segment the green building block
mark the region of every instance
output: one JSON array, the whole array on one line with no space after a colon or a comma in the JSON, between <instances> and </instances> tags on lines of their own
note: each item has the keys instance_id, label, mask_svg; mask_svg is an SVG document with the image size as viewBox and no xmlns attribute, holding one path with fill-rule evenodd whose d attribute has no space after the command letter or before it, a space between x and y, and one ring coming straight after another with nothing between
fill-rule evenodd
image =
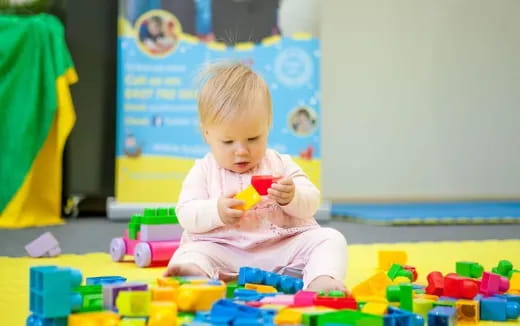
<instances>
[{"instance_id":1,"label":"green building block","mask_svg":"<svg viewBox=\"0 0 520 326\"><path fill-rule=\"evenodd\" d=\"M509 272L513 270L513 266L511 262L507 260L500 260L497 267L492 268L492 272L496 274L498 274L502 276L507 277L509 276Z\"/></svg>"},{"instance_id":2,"label":"green building block","mask_svg":"<svg viewBox=\"0 0 520 326\"><path fill-rule=\"evenodd\" d=\"M324 326L328 324L334 324L334 323L343 325L348 324L358 326L384 326L383 316L368 314L353 310L340 310L338 311L330 312L318 315L315 317L317 320L317 326Z\"/></svg>"},{"instance_id":3,"label":"green building block","mask_svg":"<svg viewBox=\"0 0 520 326\"><path fill-rule=\"evenodd\" d=\"M169 208L158 208L156 209L148 208L144 210L144 215L141 220L141 224L157 225L158 224L179 224L178 219L175 212L175 207Z\"/></svg>"},{"instance_id":4,"label":"green building block","mask_svg":"<svg viewBox=\"0 0 520 326\"><path fill-rule=\"evenodd\" d=\"M413 288L411 284L402 284L400 285L392 285L388 286L386 292L387 300L390 302L400 302L400 309L409 311L413 311Z\"/></svg>"},{"instance_id":5,"label":"green building block","mask_svg":"<svg viewBox=\"0 0 520 326\"><path fill-rule=\"evenodd\" d=\"M341 298L345 297L345 293L343 291L335 290L337 291L332 291L328 292L327 297L330 297Z\"/></svg>"},{"instance_id":6,"label":"green building block","mask_svg":"<svg viewBox=\"0 0 520 326\"><path fill-rule=\"evenodd\" d=\"M226 292L226 298L231 299L234 297L234 292L238 287L237 281L231 281L233 282L228 282L226 286L227 287Z\"/></svg>"},{"instance_id":7,"label":"green building block","mask_svg":"<svg viewBox=\"0 0 520 326\"><path fill-rule=\"evenodd\" d=\"M87 312L100 311L104 310L103 305L103 300L102 285L86 285L78 287L74 290L82 295L82 303L81 307L80 312Z\"/></svg>"},{"instance_id":8,"label":"green building block","mask_svg":"<svg viewBox=\"0 0 520 326\"><path fill-rule=\"evenodd\" d=\"M387 271L387 276L392 280L394 280L397 276L398 273L403 269L402 265L398 264L392 264L388 272Z\"/></svg>"},{"instance_id":9,"label":"green building block","mask_svg":"<svg viewBox=\"0 0 520 326\"><path fill-rule=\"evenodd\" d=\"M470 262L460 261L456 263L456 273L461 276L473 278L478 278L482 276L484 270L483 266L478 263L474 262Z\"/></svg>"}]
</instances>

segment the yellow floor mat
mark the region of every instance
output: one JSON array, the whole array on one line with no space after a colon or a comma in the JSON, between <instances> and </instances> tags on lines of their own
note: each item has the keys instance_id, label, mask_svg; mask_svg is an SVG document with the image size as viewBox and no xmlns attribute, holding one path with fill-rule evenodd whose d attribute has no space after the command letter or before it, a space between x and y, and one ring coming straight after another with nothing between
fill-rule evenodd
<instances>
[{"instance_id":1,"label":"yellow floor mat","mask_svg":"<svg viewBox=\"0 0 520 326\"><path fill-rule=\"evenodd\" d=\"M497 264L499 260L506 259L511 260L516 269L520 268L520 240L506 240L504 241L452 242L432 242L362 245L351 245L348 252L349 262L347 284L350 288L372 274L377 264L377 251L382 250L406 250L408 254L408 262L417 268L420 283L425 283L425 276L429 271L437 270L445 273L454 271L456 261L464 260L477 261L489 270ZM143 269L137 268L132 262L124 263L118 263L112 262L109 255L104 253L93 253L84 255L62 255L56 258L48 258L36 259L23 257L19 258L0 257L0 314L3 325L25 325L25 319L28 315L28 275L29 267L35 265L53 265L68 266L80 269L85 277L108 275L119 275L124 276L131 280L153 280L161 274L164 268ZM486 322L481 322L480 325L520 325L520 321L511 321L506 323Z\"/></svg>"}]
</instances>

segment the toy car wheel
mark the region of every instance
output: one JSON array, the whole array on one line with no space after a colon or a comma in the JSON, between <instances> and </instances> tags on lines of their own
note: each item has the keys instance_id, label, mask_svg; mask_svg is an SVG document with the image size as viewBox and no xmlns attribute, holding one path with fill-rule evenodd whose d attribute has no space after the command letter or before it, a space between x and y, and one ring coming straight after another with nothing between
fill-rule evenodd
<instances>
[{"instance_id":1,"label":"toy car wheel","mask_svg":"<svg viewBox=\"0 0 520 326\"><path fill-rule=\"evenodd\" d=\"M146 243L144 242L140 242L135 246L134 253L134 260L137 266L140 267L146 267L150 265L152 261L152 254L150 246Z\"/></svg>"},{"instance_id":2,"label":"toy car wheel","mask_svg":"<svg viewBox=\"0 0 520 326\"><path fill-rule=\"evenodd\" d=\"M115 238L111 240L110 249L110 254L113 261L122 261L125 255L126 251L126 246L124 240L121 238Z\"/></svg>"}]
</instances>

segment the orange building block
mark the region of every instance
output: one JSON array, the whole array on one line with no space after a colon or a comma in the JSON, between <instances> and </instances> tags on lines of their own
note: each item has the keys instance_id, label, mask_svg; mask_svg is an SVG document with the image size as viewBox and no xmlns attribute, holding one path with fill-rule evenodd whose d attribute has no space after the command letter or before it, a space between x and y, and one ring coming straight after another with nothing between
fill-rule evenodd
<instances>
[{"instance_id":1,"label":"orange building block","mask_svg":"<svg viewBox=\"0 0 520 326\"><path fill-rule=\"evenodd\" d=\"M245 189L239 193L234 196L235 199L243 200L246 204L234 208L242 210L247 210L251 208L259 202L261 201L261 197L254 187L250 185Z\"/></svg>"},{"instance_id":2,"label":"orange building block","mask_svg":"<svg viewBox=\"0 0 520 326\"><path fill-rule=\"evenodd\" d=\"M370 277L357 285L352 289L352 293L354 297L371 297L375 296L380 297L386 297L386 287L392 283L385 272L379 272Z\"/></svg>"},{"instance_id":3,"label":"orange building block","mask_svg":"<svg viewBox=\"0 0 520 326\"><path fill-rule=\"evenodd\" d=\"M176 298L177 289L176 288L168 287L155 287L151 289L152 297L152 301L158 301L175 302Z\"/></svg>"},{"instance_id":4,"label":"orange building block","mask_svg":"<svg viewBox=\"0 0 520 326\"><path fill-rule=\"evenodd\" d=\"M271 286L258 284L247 283L244 285L245 289L251 289L255 290L260 293L276 293L277 291L277 289Z\"/></svg>"},{"instance_id":5,"label":"orange building block","mask_svg":"<svg viewBox=\"0 0 520 326\"><path fill-rule=\"evenodd\" d=\"M224 283L221 285L206 285L184 284L179 287L177 294L177 304L179 311L188 312L192 312L202 310L210 310L215 301L225 298L226 294L226 287Z\"/></svg>"},{"instance_id":6,"label":"orange building block","mask_svg":"<svg viewBox=\"0 0 520 326\"><path fill-rule=\"evenodd\" d=\"M94 326L119 326L120 316L113 312L107 311L102 312L96 312L88 313L72 314L68 316L68 326L81 326L85 325Z\"/></svg>"},{"instance_id":7,"label":"orange building block","mask_svg":"<svg viewBox=\"0 0 520 326\"><path fill-rule=\"evenodd\" d=\"M520 295L520 272L513 272L511 277L509 281L510 282L509 286L508 293Z\"/></svg>"},{"instance_id":8,"label":"orange building block","mask_svg":"<svg viewBox=\"0 0 520 326\"><path fill-rule=\"evenodd\" d=\"M471 300L459 300L456 302L457 316L457 323L460 325L478 325L480 319L479 302Z\"/></svg>"}]
</instances>

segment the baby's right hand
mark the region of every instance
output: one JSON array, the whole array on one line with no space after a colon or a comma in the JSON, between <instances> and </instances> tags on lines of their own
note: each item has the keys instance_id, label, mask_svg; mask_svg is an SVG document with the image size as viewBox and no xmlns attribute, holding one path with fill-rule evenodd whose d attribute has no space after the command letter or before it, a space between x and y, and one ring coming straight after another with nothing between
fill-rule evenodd
<instances>
[{"instance_id":1,"label":"baby's right hand","mask_svg":"<svg viewBox=\"0 0 520 326\"><path fill-rule=\"evenodd\" d=\"M238 223L244 212L244 211L233 207L239 207L245 204L245 202L241 200L235 199L232 197L236 194L232 194L227 196L219 198L217 203L219 215L224 224L228 225L232 225Z\"/></svg>"}]
</instances>

